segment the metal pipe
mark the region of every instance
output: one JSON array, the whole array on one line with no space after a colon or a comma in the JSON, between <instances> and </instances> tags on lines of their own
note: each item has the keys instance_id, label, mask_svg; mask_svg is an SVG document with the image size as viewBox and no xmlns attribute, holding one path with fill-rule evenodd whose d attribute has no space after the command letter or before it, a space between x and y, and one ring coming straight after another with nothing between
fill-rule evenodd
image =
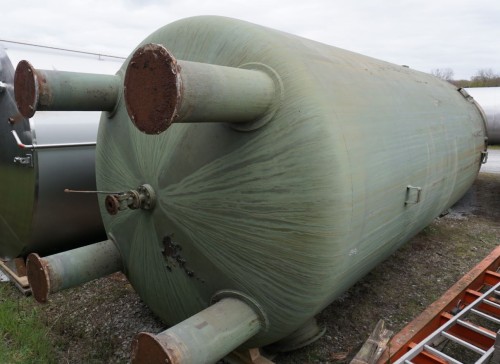
<instances>
[{"instance_id":1,"label":"metal pipe","mask_svg":"<svg viewBox=\"0 0 500 364\"><path fill-rule=\"evenodd\" d=\"M122 263L120 254L113 241L108 240L49 256L42 258L36 253L30 254L27 259L27 274L34 298L39 302L43 303L47 302L48 295L64 289L73 287L110 274L118 271L122 269Z\"/></svg>"},{"instance_id":2,"label":"metal pipe","mask_svg":"<svg viewBox=\"0 0 500 364\"><path fill-rule=\"evenodd\" d=\"M11 132L16 142L17 146L23 149L29 149L33 150L40 149L48 149L61 148L74 147L95 146L97 142L92 142L70 143L47 144L25 144L20 140L19 136L15 130L12 130Z\"/></svg>"},{"instance_id":3,"label":"metal pipe","mask_svg":"<svg viewBox=\"0 0 500 364\"><path fill-rule=\"evenodd\" d=\"M272 77L260 70L229 67L203 63L179 61L163 46L156 44L148 44L139 48L132 57L125 74L124 89L125 102L130 118L138 129L147 134L159 134L168 128L172 122L220 122L241 123L254 122L264 117L278 98L278 90Z\"/></svg>"},{"instance_id":4,"label":"metal pipe","mask_svg":"<svg viewBox=\"0 0 500 364\"><path fill-rule=\"evenodd\" d=\"M143 332L137 335L132 344L132 363L136 364L143 363L164 363L175 364L188 363L193 364L214 363L238 347L259 332L263 326L260 316L251 306L237 298L224 298L218 302L204 310L180 323L156 335Z\"/></svg>"},{"instance_id":5,"label":"metal pipe","mask_svg":"<svg viewBox=\"0 0 500 364\"><path fill-rule=\"evenodd\" d=\"M22 60L17 66L14 78L14 94L19 111L25 118L31 118L37 110L68 111L113 111L120 94L121 81L120 76L47 70L36 70L28 61Z\"/></svg>"}]
</instances>

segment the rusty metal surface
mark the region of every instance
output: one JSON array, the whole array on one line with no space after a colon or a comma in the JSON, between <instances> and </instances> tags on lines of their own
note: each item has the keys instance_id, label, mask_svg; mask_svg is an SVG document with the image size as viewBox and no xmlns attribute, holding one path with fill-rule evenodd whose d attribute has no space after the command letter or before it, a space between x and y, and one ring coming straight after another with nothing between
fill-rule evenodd
<instances>
[{"instance_id":1,"label":"rusty metal surface","mask_svg":"<svg viewBox=\"0 0 500 364\"><path fill-rule=\"evenodd\" d=\"M134 189L118 193L112 193L107 195L104 201L104 205L107 212L111 215L116 215L119 211L123 211L129 209L135 209L152 210L156 205L156 194L153 188L148 184L144 184Z\"/></svg>"},{"instance_id":2,"label":"rusty metal surface","mask_svg":"<svg viewBox=\"0 0 500 364\"><path fill-rule=\"evenodd\" d=\"M241 130L254 130L266 124L279 107L283 95L280 77L274 70L259 63L248 63L235 68L215 64L177 60L170 51L162 45L151 43L138 48L127 68L125 78L125 98L127 110L132 121L139 130L148 134L158 134L164 131L173 123L227 122L233 124L245 124Z\"/></svg>"},{"instance_id":3,"label":"rusty metal surface","mask_svg":"<svg viewBox=\"0 0 500 364\"><path fill-rule=\"evenodd\" d=\"M38 102L39 85L38 76L32 65L27 61L23 60L18 64L14 78L14 90L17 106L19 111L24 117L29 118L33 116Z\"/></svg>"},{"instance_id":4,"label":"rusty metal surface","mask_svg":"<svg viewBox=\"0 0 500 364\"><path fill-rule=\"evenodd\" d=\"M132 343L132 347L131 362L134 364L144 364L159 363L176 364L180 363L173 350L166 350L156 336L145 332L137 334Z\"/></svg>"},{"instance_id":5,"label":"rusty metal surface","mask_svg":"<svg viewBox=\"0 0 500 364\"><path fill-rule=\"evenodd\" d=\"M50 282L48 269L47 262L36 253L33 253L28 256L26 264L27 266L27 270L28 280L31 286L33 296L38 302L43 303L47 302L50 289Z\"/></svg>"},{"instance_id":6,"label":"rusty metal surface","mask_svg":"<svg viewBox=\"0 0 500 364\"><path fill-rule=\"evenodd\" d=\"M28 118L32 117L37 110L58 111L113 111L120 96L121 87L120 77L113 75L109 75L71 72L36 69L27 61L21 61L16 70L14 81L16 102L22 115Z\"/></svg>"},{"instance_id":7,"label":"rusty metal surface","mask_svg":"<svg viewBox=\"0 0 500 364\"><path fill-rule=\"evenodd\" d=\"M202 311L178 324L156 335L145 333L140 333L133 342L132 363L156 363L165 362L173 364L190 363L214 363L245 342L248 338L253 336L264 327L257 312L244 302L236 298L226 297Z\"/></svg>"},{"instance_id":8,"label":"rusty metal surface","mask_svg":"<svg viewBox=\"0 0 500 364\"><path fill-rule=\"evenodd\" d=\"M391 349L385 351L377 363L382 364L396 360L404 354L408 345L412 342L417 343L434 331L439 326L441 321L440 317L442 313L450 310L455 307L464 295L467 288L471 288L475 290L479 290L484 280L487 270L496 270L500 265L500 246L494 250L482 261L475 267L465 275L456 283L442 296L392 338L389 344Z\"/></svg>"},{"instance_id":9,"label":"rusty metal surface","mask_svg":"<svg viewBox=\"0 0 500 364\"><path fill-rule=\"evenodd\" d=\"M159 134L168 128L177 116L177 108L180 102L181 94L181 82L178 73L177 62L175 58L165 47L155 44L149 44L138 49L134 54L127 69L124 82L125 103L132 121L139 130L148 134Z\"/></svg>"},{"instance_id":10,"label":"rusty metal surface","mask_svg":"<svg viewBox=\"0 0 500 364\"><path fill-rule=\"evenodd\" d=\"M106 240L101 242L41 258L36 254L30 254L28 258L28 278L35 294L35 298L40 302L46 302L49 294L57 292L64 289L74 287L90 281L119 271L122 267L122 263L120 254L116 247L114 242L110 240Z\"/></svg>"}]
</instances>

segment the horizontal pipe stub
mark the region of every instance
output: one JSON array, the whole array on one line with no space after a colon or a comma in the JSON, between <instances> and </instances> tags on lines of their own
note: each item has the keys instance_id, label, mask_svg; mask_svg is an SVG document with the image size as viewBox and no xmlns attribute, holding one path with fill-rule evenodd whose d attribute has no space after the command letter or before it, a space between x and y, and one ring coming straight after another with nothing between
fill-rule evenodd
<instances>
[{"instance_id":1,"label":"horizontal pipe stub","mask_svg":"<svg viewBox=\"0 0 500 364\"><path fill-rule=\"evenodd\" d=\"M14 94L19 112L26 118L31 118L37 110L62 111L113 111L120 97L121 85L120 76L110 75L35 69L28 61L22 60L17 66L14 78Z\"/></svg>"},{"instance_id":2,"label":"horizontal pipe stub","mask_svg":"<svg viewBox=\"0 0 500 364\"><path fill-rule=\"evenodd\" d=\"M43 303L47 302L49 294L73 287L116 272L122 270L122 263L121 256L115 244L111 239L45 257L41 257L33 253L28 256L27 261L27 270L28 280L32 290L34 298L39 302Z\"/></svg>"},{"instance_id":3,"label":"horizontal pipe stub","mask_svg":"<svg viewBox=\"0 0 500 364\"><path fill-rule=\"evenodd\" d=\"M134 125L142 132L149 134L158 134L164 131L173 123L221 122L246 124L258 121L274 111L274 106L281 96L282 91L266 68L246 68L230 67L205 63L177 60L167 48L158 44L146 44L136 50L127 66L124 83L124 97L127 111Z\"/></svg>"},{"instance_id":4,"label":"horizontal pipe stub","mask_svg":"<svg viewBox=\"0 0 500 364\"><path fill-rule=\"evenodd\" d=\"M224 298L213 305L168 329L156 335L145 333L139 333L133 341L131 360L133 364L152 363L166 363L173 364L190 363L195 364L214 363L250 339L262 330L262 325L258 315L251 306L235 298Z\"/></svg>"},{"instance_id":5,"label":"horizontal pipe stub","mask_svg":"<svg viewBox=\"0 0 500 364\"><path fill-rule=\"evenodd\" d=\"M176 59L166 48L155 44L147 44L136 51L133 55L126 71L124 83L124 92L126 107L133 123L140 131L149 134L159 134L168 128L177 116L177 106L180 102L181 94L181 82L178 72Z\"/></svg>"},{"instance_id":6,"label":"horizontal pipe stub","mask_svg":"<svg viewBox=\"0 0 500 364\"><path fill-rule=\"evenodd\" d=\"M120 193L108 194L105 199L105 207L107 212L111 215L116 215L120 211L128 209L135 209L152 210L156 204L156 195L154 189L148 184L144 184L135 189Z\"/></svg>"},{"instance_id":7,"label":"horizontal pipe stub","mask_svg":"<svg viewBox=\"0 0 500 364\"><path fill-rule=\"evenodd\" d=\"M50 286L49 269L46 261L37 254L36 253L32 253L28 255L26 262L28 280L31 287L32 293L35 300L41 303L46 303L48 299L49 291L50 293Z\"/></svg>"}]
</instances>

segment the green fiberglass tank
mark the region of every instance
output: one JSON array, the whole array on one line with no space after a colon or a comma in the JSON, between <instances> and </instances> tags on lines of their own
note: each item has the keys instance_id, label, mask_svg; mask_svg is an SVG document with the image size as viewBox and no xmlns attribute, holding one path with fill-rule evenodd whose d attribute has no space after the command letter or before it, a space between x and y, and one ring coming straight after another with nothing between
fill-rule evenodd
<instances>
[{"instance_id":1,"label":"green fiberglass tank","mask_svg":"<svg viewBox=\"0 0 500 364\"><path fill-rule=\"evenodd\" d=\"M264 346L286 338L309 323L310 319L462 196L476 177L485 152L485 121L469 95L430 75L264 27L221 17L194 17L167 25L146 38L117 74L124 89L113 112L102 113L95 157L98 190L115 192L100 196L101 211L109 238L117 243L128 278L144 301L169 325L179 324L157 336L140 335L135 344L133 360L145 360L160 352L191 362L211 362L242 343L247 347ZM206 343L224 331L224 340Z\"/></svg>"}]
</instances>

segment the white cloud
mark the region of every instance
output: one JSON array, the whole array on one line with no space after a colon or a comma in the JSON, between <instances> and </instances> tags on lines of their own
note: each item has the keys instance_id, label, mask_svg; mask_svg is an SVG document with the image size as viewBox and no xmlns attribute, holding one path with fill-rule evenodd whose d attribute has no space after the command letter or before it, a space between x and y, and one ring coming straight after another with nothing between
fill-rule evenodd
<instances>
[{"instance_id":1,"label":"white cloud","mask_svg":"<svg viewBox=\"0 0 500 364\"><path fill-rule=\"evenodd\" d=\"M500 50L497 45L500 32L500 2L487 0L432 0L404 0L391 2L322 0L299 1L289 0L266 1L260 0L111 0L63 1L57 0L35 1L9 0L3 2L0 30L0 39L18 40L126 56L139 42L156 29L175 20L196 15L220 15L238 18L302 36L398 64L407 64L414 68L427 72L434 68L453 68L456 78L468 78L481 68L492 68L500 73Z\"/></svg>"}]
</instances>

